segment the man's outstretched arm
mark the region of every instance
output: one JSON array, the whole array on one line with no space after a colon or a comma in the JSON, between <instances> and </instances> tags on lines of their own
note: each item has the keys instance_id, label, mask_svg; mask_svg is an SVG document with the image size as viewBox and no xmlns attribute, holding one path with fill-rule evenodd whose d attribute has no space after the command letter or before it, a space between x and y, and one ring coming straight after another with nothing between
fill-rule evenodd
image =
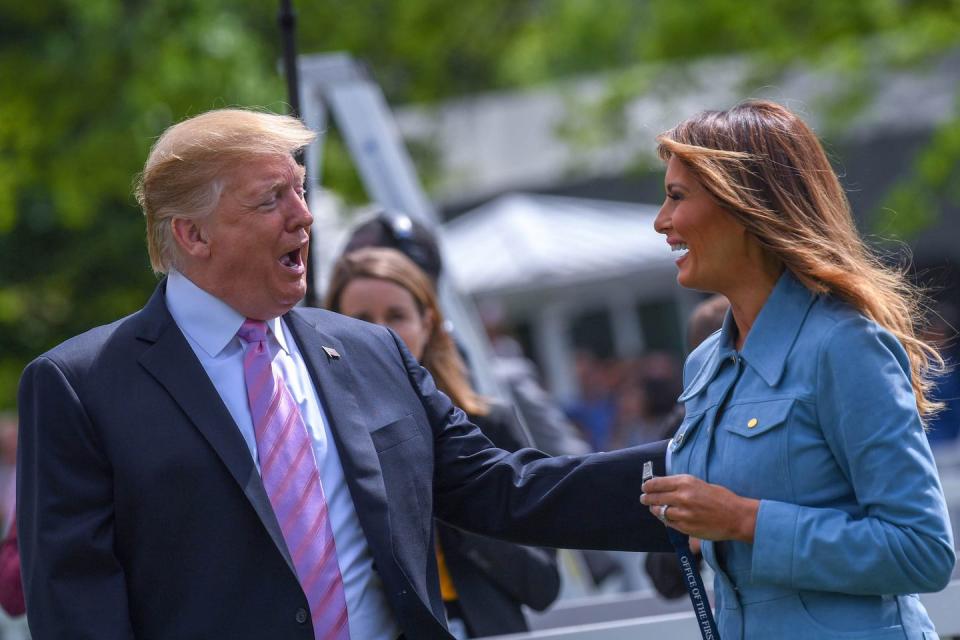
<instances>
[{"instance_id":1,"label":"man's outstretched arm","mask_svg":"<svg viewBox=\"0 0 960 640\"><path fill-rule=\"evenodd\" d=\"M434 481L436 516L449 524L480 534L530 545L570 548L612 549L642 551L672 551L665 528L640 502L643 462L652 461L658 474L663 474L667 441L662 441L618 451L580 456L550 457L532 448L510 453L493 447L490 442L444 394L438 392L430 374L413 359L399 338L391 333L395 348L399 350L409 382L425 410L433 431L436 470Z\"/></svg>"}]
</instances>

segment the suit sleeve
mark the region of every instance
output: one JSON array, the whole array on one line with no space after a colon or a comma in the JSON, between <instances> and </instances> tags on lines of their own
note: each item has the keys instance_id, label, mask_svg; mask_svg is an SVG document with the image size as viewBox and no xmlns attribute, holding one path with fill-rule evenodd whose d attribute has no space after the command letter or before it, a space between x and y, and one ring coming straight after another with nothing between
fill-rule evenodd
<instances>
[{"instance_id":1,"label":"suit sleeve","mask_svg":"<svg viewBox=\"0 0 960 640\"><path fill-rule=\"evenodd\" d=\"M665 441L614 452L552 458L534 449L523 449L512 453L496 448L445 395L438 391L430 375L413 358L394 333L394 348L400 351L409 380L425 411L433 432L435 463L434 485L435 511L438 518L463 529L524 544L565 548L582 548L667 551L671 549L664 527L639 501L643 462L651 460L659 474L664 473Z\"/></svg>"},{"instance_id":2,"label":"suit sleeve","mask_svg":"<svg viewBox=\"0 0 960 640\"><path fill-rule=\"evenodd\" d=\"M535 447L552 455L581 455L591 452L589 444L580 435L577 429L537 380L532 364L522 358L498 358L494 360L494 373L508 391L534 442Z\"/></svg>"},{"instance_id":3,"label":"suit sleeve","mask_svg":"<svg viewBox=\"0 0 960 640\"><path fill-rule=\"evenodd\" d=\"M855 494L861 513L763 500L759 509L753 554L753 580L796 588L860 594L932 592L942 589L949 580L955 560L947 509L931 452L922 428L910 382L908 357L899 342L888 332L861 318L840 322L823 342L818 361L817 409L824 436Z\"/></svg>"},{"instance_id":4,"label":"suit sleeve","mask_svg":"<svg viewBox=\"0 0 960 640\"><path fill-rule=\"evenodd\" d=\"M553 602L559 593L560 581L555 550L515 544L461 531L447 526L441 532L441 544L446 552L451 549L464 558L476 569L516 601L537 610L543 610ZM494 445L508 451L515 451L529 445L511 407L503 405L491 405L490 414L476 418L476 424Z\"/></svg>"},{"instance_id":5,"label":"suit sleeve","mask_svg":"<svg viewBox=\"0 0 960 640\"><path fill-rule=\"evenodd\" d=\"M33 640L132 640L124 573L113 551L114 535L111 468L74 386L57 364L49 358L42 357L29 365L22 376L19 393L20 429L18 452L18 522L23 580L30 628Z\"/></svg>"},{"instance_id":6,"label":"suit sleeve","mask_svg":"<svg viewBox=\"0 0 960 640\"><path fill-rule=\"evenodd\" d=\"M484 416L468 416L486 437L497 447L511 452L524 448L533 446L519 422L514 407L509 405L493 403L489 407L489 412Z\"/></svg>"}]
</instances>

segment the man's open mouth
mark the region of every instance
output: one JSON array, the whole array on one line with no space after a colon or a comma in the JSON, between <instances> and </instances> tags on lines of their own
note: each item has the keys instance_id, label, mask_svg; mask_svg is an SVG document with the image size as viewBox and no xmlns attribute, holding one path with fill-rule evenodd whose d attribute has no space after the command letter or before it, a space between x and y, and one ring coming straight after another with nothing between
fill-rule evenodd
<instances>
[{"instance_id":1,"label":"man's open mouth","mask_svg":"<svg viewBox=\"0 0 960 640\"><path fill-rule=\"evenodd\" d=\"M300 247L281 256L279 260L282 265L291 269L296 269L302 266L302 253Z\"/></svg>"}]
</instances>

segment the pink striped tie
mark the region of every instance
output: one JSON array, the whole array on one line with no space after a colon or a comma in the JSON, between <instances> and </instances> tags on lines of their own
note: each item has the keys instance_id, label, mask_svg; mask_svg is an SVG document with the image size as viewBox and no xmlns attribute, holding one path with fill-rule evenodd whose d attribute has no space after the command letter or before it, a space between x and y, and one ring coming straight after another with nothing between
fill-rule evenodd
<instances>
[{"instance_id":1,"label":"pink striped tie","mask_svg":"<svg viewBox=\"0 0 960 640\"><path fill-rule=\"evenodd\" d=\"M248 346L244 355L244 373L251 415L253 420L262 480L280 526L300 582L310 607L316 640L349 640L348 618L342 581L324 495L310 438L300 412L278 369L274 369L267 341L267 323L247 319L237 334Z\"/></svg>"}]
</instances>

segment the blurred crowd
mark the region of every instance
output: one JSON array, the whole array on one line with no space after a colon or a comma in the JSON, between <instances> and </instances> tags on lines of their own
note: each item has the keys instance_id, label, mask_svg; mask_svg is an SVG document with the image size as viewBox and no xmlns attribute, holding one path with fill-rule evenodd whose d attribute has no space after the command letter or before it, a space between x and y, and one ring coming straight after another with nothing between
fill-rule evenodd
<instances>
[{"instance_id":1,"label":"blurred crowd","mask_svg":"<svg viewBox=\"0 0 960 640\"><path fill-rule=\"evenodd\" d=\"M928 422L928 438L935 450L960 447L960 368L960 344L956 328L960 326L960 317L955 306L941 301L933 310L930 324L925 331L925 337L940 346L945 360L946 372L937 379L932 396L944 404L944 409Z\"/></svg>"},{"instance_id":2,"label":"blurred crowd","mask_svg":"<svg viewBox=\"0 0 960 640\"><path fill-rule=\"evenodd\" d=\"M594 451L608 451L667 438L682 418L681 409L674 403L682 389L682 359L677 353L662 351L650 351L631 358L601 358L586 350L577 352L575 370L579 394L575 400L564 405L565 413L576 427L578 433ZM956 329L958 322L954 308L947 304L937 304L925 335L941 346L945 361L945 371L935 379L932 396L945 407L928 422L928 439L936 451L960 447L960 351ZM725 299L716 296L707 299L693 311L687 329L687 347L691 350L714 331L720 329L727 306Z\"/></svg>"},{"instance_id":3,"label":"blurred crowd","mask_svg":"<svg viewBox=\"0 0 960 640\"><path fill-rule=\"evenodd\" d=\"M618 449L667 437L675 421L676 401L682 386L682 363L676 354L659 351L649 352L634 358L624 359L602 359L586 351L576 353L575 371L580 392L579 398L565 406L567 414L590 445L592 450L599 451Z\"/></svg>"},{"instance_id":4,"label":"blurred crowd","mask_svg":"<svg viewBox=\"0 0 960 640\"><path fill-rule=\"evenodd\" d=\"M682 409L676 402L683 388L682 360L677 353L662 351L651 351L630 359L601 359L586 351L579 351L576 356L575 370L580 393L578 398L566 406L566 413L594 451L611 450L659 440L671 437L682 418ZM717 295L707 298L695 307L686 323L686 348L691 351L710 335L720 329L729 306L725 298Z\"/></svg>"}]
</instances>

